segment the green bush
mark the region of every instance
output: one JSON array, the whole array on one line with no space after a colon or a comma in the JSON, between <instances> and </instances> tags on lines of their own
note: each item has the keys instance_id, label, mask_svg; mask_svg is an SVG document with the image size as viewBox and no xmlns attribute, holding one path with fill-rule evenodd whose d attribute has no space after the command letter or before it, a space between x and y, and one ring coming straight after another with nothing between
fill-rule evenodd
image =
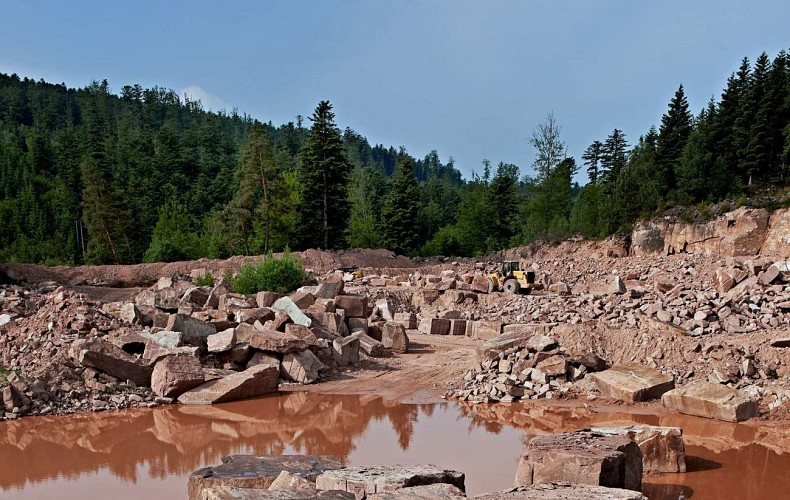
<instances>
[{"instance_id":1,"label":"green bush","mask_svg":"<svg viewBox=\"0 0 790 500\"><path fill-rule=\"evenodd\" d=\"M270 255L260 262L256 264L249 263L242 266L237 275L229 279L233 291L237 293L252 294L262 291L271 291L284 294L296 290L303 282L305 275L301 261L286 251L281 258L276 258Z\"/></svg>"},{"instance_id":2,"label":"green bush","mask_svg":"<svg viewBox=\"0 0 790 500\"><path fill-rule=\"evenodd\" d=\"M194 280L194 284L197 286L213 287L215 283L215 279L211 271L207 271L203 276L199 276Z\"/></svg>"},{"instance_id":3,"label":"green bush","mask_svg":"<svg viewBox=\"0 0 790 500\"><path fill-rule=\"evenodd\" d=\"M11 372L7 370L1 365L0 366L0 384L5 383L7 379L7 377Z\"/></svg>"}]
</instances>

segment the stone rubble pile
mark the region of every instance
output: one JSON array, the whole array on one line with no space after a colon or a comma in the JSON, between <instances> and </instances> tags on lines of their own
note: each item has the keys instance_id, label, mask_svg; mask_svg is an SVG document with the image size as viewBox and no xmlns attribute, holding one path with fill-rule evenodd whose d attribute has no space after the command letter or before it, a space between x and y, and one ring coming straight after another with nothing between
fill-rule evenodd
<instances>
[{"instance_id":1,"label":"stone rubble pile","mask_svg":"<svg viewBox=\"0 0 790 500\"><path fill-rule=\"evenodd\" d=\"M307 384L358 364L361 355L375 357L408 352L410 340L402 323L395 321L395 305L385 300L371 306L365 296L344 293L344 282L332 275L327 280L284 297L268 291L249 296L232 293L224 283L211 287L194 286L190 281L164 278L129 301L102 303L49 283L34 289L6 285L0 292L0 368L0 387L3 397L0 418L15 418L23 415L111 409L178 401L193 404L217 403L275 392L280 382Z\"/></svg>"},{"instance_id":2,"label":"stone rubble pile","mask_svg":"<svg viewBox=\"0 0 790 500\"><path fill-rule=\"evenodd\" d=\"M463 386L445 393L444 397L473 403L510 402L522 399L532 399L562 397L571 389L572 383L585 377L586 373L606 368L606 362L593 354L570 355L561 348L555 340L534 330L524 330L502 335L487 341L477 350L477 366L465 374Z\"/></svg>"}]
</instances>

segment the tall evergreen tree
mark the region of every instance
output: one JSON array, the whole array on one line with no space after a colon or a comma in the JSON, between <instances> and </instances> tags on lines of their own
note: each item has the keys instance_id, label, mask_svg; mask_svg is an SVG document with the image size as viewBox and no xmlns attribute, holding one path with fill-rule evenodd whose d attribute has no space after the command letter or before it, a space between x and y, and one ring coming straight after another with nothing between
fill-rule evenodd
<instances>
[{"instance_id":1,"label":"tall evergreen tree","mask_svg":"<svg viewBox=\"0 0 790 500\"><path fill-rule=\"evenodd\" d=\"M602 159L603 149L604 145L599 141L595 140L584 152L581 157L584 163L587 167L588 178L590 183L596 184L600 174L599 167Z\"/></svg>"},{"instance_id":2,"label":"tall evergreen tree","mask_svg":"<svg viewBox=\"0 0 790 500\"><path fill-rule=\"evenodd\" d=\"M519 195L518 188L519 169L515 164L500 162L497 168L496 173L490 183L488 192L489 204L491 208L490 233L488 246L490 250L506 248L510 241L518 232Z\"/></svg>"},{"instance_id":3,"label":"tall evergreen tree","mask_svg":"<svg viewBox=\"0 0 790 500\"><path fill-rule=\"evenodd\" d=\"M389 249L402 253L412 253L419 247L419 228L418 224L419 206L419 187L413 169L411 160L407 158L396 166L392 179L392 187L382 210L382 222L385 241Z\"/></svg>"},{"instance_id":4,"label":"tall evergreen tree","mask_svg":"<svg viewBox=\"0 0 790 500\"><path fill-rule=\"evenodd\" d=\"M351 166L346 159L340 132L334 121L335 116L329 101L321 101L310 118L313 123L307 140L301 152L301 171L304 187L302 210L303 236L305 245L328 249L342 247L349 210L347 196L347 187Z\"/></svg>"},{"instance_id":5,"label":"tall evergreen tree","mask_svg":"<svg viewBox=\"0 0 790 500\"><path fill-rule=\"evenodd\" d=\"M253 221L257 222L257 226L261 229L262 245L261 251L265 254L271 250L270 242L272 238L275 217L274 210L273 194L278 190L279 176L275 167L273 145L268 135L261 125L257 125L252 128L248 137L242 148L240 167L237 173L239 188L236 194L235 201L240 209L246 211L249 215L247 219L250 225L249 232L252 232Z\"/></svg>"},{"instance_id":6,"label":"tall evergreen tree","mask_svg":"<svg viewBox=\"0 0 790 500\"><path fill-rule=\"evenodd\" d=\"M605 185L613 186L617 179L620 173L625 167L627 159L627 151L628 145L624 134L620 129L615 129L607 138L602 148L601 154L599 178Z\"/></svg>"},{"instance_id":7,"label":"tall evergreen tree","mask_svg":"<svg viewBox=\"0 0 790 500\"><path fill-rule=\"evenodd\" d=\"M667 193L676 187L675 172L678 168L678 163L692 130L691 122L692 118L688 108L688 102L681 84L669 104L667 112L663 115L657 141L656 164L659 174L657 178L662 196L666 196Z\"/></svg>"}]
</instances>

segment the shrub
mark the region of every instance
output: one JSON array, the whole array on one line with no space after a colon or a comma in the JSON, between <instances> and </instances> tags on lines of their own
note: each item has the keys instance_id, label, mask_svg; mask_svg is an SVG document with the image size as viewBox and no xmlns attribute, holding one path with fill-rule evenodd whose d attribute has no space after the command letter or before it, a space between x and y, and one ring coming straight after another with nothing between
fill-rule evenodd
<instances>
[{"instance_id":1,"label":"shrub","mask_svg":"<svg viewBox=\"0 0 790 500\"><path fill-rule=\"evenodd\" d=\"M301 285L305 277L301 261L286 251L281 258L276 258L270 255L257 264L248 263L242 266L236 276L230 277L229 281L234 292L245 294L252 294L262 291L271 291L284 294L294 291Z\"/></svg>"},{"instance_id":2,"label":"shrub","mask_svg":"<svg viewBox=\"0 0 790 500\"><path fill-rule=\"evenodd\" d=\"M195 286L202 286L213 287L215 283L215 279L211 271L207 271L203 276L198 276L194 281Z\"/></svg>"}]
</instances>

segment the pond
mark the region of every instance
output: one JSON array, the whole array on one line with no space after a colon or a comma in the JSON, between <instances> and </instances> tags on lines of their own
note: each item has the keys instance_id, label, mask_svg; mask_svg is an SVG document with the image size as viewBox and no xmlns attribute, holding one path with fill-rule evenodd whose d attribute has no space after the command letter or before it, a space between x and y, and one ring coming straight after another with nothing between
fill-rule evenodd
<instances>
[{"instance_id":1,"label":"pond","mask_svg":"<svg viewBox=\"0 0 790 500\"><path fill-rule=\"evenodd\" d=\"M506 405L469 407L449 402L419 405L402 404L373 396L286 393L282 395L213 406L175 406L66 416L32 417L0 423L0 498L114 498L185 498L189 473L203 466L218 463L222 456L232 454L294 454L338 455L349 465L388 464L432 464L465 472L469 496L507 488L512 484L524 440L538 434L573 430L598 425L641 423L684 427L691 473L645 476L645 491L651 499L676 499L682 490L687 498L780 498L790 490L790 453L790 431L781 426L749 426L667 414L653 415L594 411L580 406Z\"/></svg>"}]
</instances>

